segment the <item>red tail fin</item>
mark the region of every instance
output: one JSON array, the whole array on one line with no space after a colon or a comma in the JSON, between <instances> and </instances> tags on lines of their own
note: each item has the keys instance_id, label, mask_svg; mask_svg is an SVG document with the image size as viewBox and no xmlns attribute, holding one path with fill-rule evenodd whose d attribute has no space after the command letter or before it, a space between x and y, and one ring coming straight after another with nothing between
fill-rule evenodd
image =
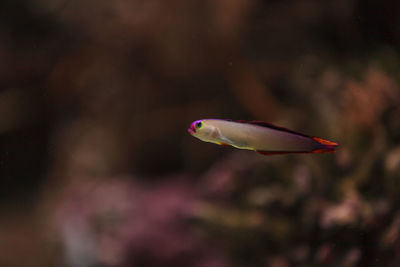
<instances>
[{"instance_id":1,"label":"red tail fin","mask_svg":"<svg viewBox=\"0 0 400 267\"><path fill-rule=\"evenodd\" d=\"M336 152L335 149L338 145L338 143L326 140L321 138L315 137L313 137L313 141L314 140L322 145L322 147L321 149L317 149L311 152L314 153L334 153Z\"/></svg>"},{"instance_id":2,"label":"red tail fin","mask_svg":"<svg viewBox=\"0 0 400 267\"><path fill-rule=\"evenodd\" d=\"M338 143L337 143L330 141L320 138L316 137L313 137L313 141L314 140L320 143L321 144L335 147L338 146Z\"/></svg>"}]
</instances>

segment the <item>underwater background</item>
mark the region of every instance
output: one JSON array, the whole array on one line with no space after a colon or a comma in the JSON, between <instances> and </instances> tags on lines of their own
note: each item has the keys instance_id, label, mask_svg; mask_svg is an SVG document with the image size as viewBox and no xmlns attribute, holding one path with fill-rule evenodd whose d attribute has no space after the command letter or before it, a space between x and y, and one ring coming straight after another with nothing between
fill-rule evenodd
<instances>
[{"instance_id":1,"label":"underwater background","mask_svg":"<svg viewBox=\"0 0 400 267\"><path fill-rule=\"evenodd\" d=\"M348 0L327 1L311 0L253 1L243 0L0 0L0 266L70 267L191 266L197 267L258 266L284 267L297 266L400 266L400 1ZM265 121L307 134L334 141L340 144L336 154L305 154L269 156L200 142L186 131L192 121L205 118L217 118Z\"/></svg>"}]
</instances>

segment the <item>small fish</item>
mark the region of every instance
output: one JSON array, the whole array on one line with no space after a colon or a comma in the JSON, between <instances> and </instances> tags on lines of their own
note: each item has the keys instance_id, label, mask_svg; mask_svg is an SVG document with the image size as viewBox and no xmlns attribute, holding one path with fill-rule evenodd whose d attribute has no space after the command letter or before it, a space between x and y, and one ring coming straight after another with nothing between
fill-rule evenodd
<instances>
[{"instance_id":1,"label":"small fish","mask_svg":"<svg viewBox=\"0 0 400 267\"><path fill-rule=\"evenodd\" d=\"M252 150L264 155L295 153L336 153L335 149L339 144L316 137L310 136L264 122L256 121L236 121L217 119L204 119L195 121L190 126L188 132L195 137L203 141L213 143L224 146L230 146L242 149Z\"/></svg>"}]
</instances>

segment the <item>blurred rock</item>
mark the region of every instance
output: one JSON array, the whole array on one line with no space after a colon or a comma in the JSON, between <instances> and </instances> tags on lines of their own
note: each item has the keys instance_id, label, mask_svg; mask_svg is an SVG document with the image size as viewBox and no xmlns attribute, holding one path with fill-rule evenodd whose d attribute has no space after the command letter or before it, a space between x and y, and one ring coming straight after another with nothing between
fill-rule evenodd
<instances>
[{"instance_id":1,"label":"blurred rock","mask_svg":"<svg viewBox=\"0 0 400 267\"><path fill-rule=\"evenodd\" d=\"M398 146L389 151L387 155L385 160L385 164L386 170L390 173L399 173L400 169L400 146Z\"/></svg>"},{"instance_id":2,"label":"blurred rock","mask_svg":"<svg viewBox=\"0 0 400 267\"><path fill-rule=\"evenodd\" d=\"M130 182L124 176L123 180L115 180L111 182L89 183L78 183L64 190L62 199L55 209L55 228L63 245L65 262L67 266L95 266L99 264L107 266L119 266L129 263L156 266L160 264L187 264L191 266L226 266L223 257L215 252L217 248L206 244L205 240L197 238L189 221L195 214L196 204L199 200L195 188L181 179L173 183L154 185L150 187Z\"/></svg>"}]
</instances>

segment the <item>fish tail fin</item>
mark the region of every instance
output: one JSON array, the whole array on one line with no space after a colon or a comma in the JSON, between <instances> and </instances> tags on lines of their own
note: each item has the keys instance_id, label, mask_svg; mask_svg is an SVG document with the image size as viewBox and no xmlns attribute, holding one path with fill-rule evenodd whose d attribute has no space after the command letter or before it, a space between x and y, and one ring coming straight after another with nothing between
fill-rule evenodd
<instances>
[{"instance_id":1,"label":"fish tail fin","mask_svg":"<svg viewBox=\"0 0 400 267\"><path fill-rule=\"evenodd\" d=\"M333 153L337 152L335 150L338 145L338 143L330 141L320 138L316 137L312 137L313 140L319 143L321 147L312 151L312 153Z\"/></svg>"}]
</instances>

